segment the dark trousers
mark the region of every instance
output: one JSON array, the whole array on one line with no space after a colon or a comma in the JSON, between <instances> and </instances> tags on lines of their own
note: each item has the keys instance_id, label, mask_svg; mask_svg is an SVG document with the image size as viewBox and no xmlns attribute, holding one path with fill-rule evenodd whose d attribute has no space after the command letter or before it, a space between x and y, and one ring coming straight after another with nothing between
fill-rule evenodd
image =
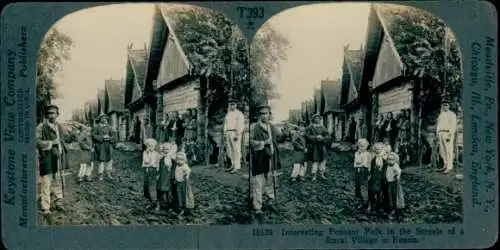
<instances>
[{"instance_id":1,"label":"dark trousers","mask_svg":"<svg viewBox=\"0 0 500 250\"><path fill-rule=\"evenodd\" d=\"M397 199L397 182L395 181L393 182L388 182L387 185L387 207L389 211L394 210L396 209Z\"/></svg>"},{"instance_id":2,"label":"dark trousers","mask_svg":"<svg viewBox=\"0 0 500 250\"><path fill-rule=\"evenodd\" d=\"M143 169L144 175L144 184L143 182L144 196L145 198L152 202L156 202L158 200L157 193L157 170L154 168L147 167Z\"/></svg>"},{"instance_id":3,"label":"dark trousers","mask_svg":"<svg viewBox=\"0 0 500 250\"><path fill-rule=\"evenodd\" d=\"M378 209L382 208L382 191L383 190L370 188L368 191L368 195L369 203L373 210L374 209Z\"/></svg>"},{"instance_id":4,"label":"dark trousers","mask_svg":"<svg viewBox=\"0 0 500 250\"><path fill-rule=\"evenodd\" d=\"M366 186L368 171L365 167L361 167L359 168L355 168L355 197L361 200L365 199L364 198L362 192L363 187L367 187Z\"/></svg>"}]
</instances>

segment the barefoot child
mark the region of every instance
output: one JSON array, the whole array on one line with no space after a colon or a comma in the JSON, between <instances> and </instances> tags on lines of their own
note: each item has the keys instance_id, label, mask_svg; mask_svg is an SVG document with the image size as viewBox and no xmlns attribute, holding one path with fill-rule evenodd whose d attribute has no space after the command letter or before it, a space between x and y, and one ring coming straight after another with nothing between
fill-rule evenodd
<instances>
[{"instance_id":1,"label":"barefoot child","mask_svg":"<svg viewBox=\"0 0 500 250\"><path fill-rule=\"evenodd\" d=\"M156 140L149 138L144 141L146 149L143 153L143 158L142 165L144 176L144 186L143 184L144 192L144 197L151 203L148 205L148 209L154 208L159 211L159 206L158 206L156 189L157 187L157 178L159 165L159 161L161 156L158 152L155 151L157 144Z\"/></svg>"},{"instance_id":2,"label":"barefoot child","mask_svg":"<svg viewBox=\"0 0 500 250\"><path fill-rule=\"evenodd\" d=\"M91 181L91 174L93 170L94 166L94 150L90 133L90 130L82 128L81 132L79 133L78 138L79 145L82 151L82 157L79 170L77 177L77 182L82 182L83 180L87 181Z\"/></svg>"},{"instance_id":3,"label":"barefoot child","mask_svg":"<svg viewBox=\"0 0 500 250\"><path fill-rule=\"evenodd\" d=\"M175 167L174 171L175 177L175 188L176 198L176 209L179 215L183 215L186 208L191 209L194 207L194 202L193 195L190 183L190 178L191 170L187 163L187 158L186 154L182 152L177 152L175 160Z\"/></svg>"},{"instance_id":4,"label":"barefoot child","mask_svg":"<svg viewBox=\"0 0 500 250\"><path fill-rule=\"evenodd\" d=\"M368 175L370 171L371 161L371 155L368 150L369 142L365 139L359 139L357 145L358 149L355 153L354 159L355 181L355 194L356 198L360 200L363 205L364 201L364 198L362 193L362 189L366 188L367 180Z\"/></svg>"},{"instance_id":5,"label":"barefoot child","mask_svg":"<svg viewBox=\"0 0 500 250\"><path fill-rule=\"evenodd\" d=\"M382 212L383 207L383 196L385 185L385 177L387 166L385 155L384 145L376 142L374 146L375 154L372 160L371 159L370 174L368 180L368 186L369 206L368 210L378 212Z\"/></svg>"},{"instance_id":6,"label":"barefoot child","mask_svg":"<svg viewBox=\"0 0 500 250\"><path fill-rule=\"evenodd\" d=\"M399 166L399 155L393 152L388 155L387 164L388 164L385 176L387 184L387 201L389 216L393 216L397 208L398 188L398 183L400 179L401 173L402 171Z\"/></svg>"},{"instance_id":7,"label":"barefoot child","mask_svg":"<svg viewBox=\"0 0 500 250\"><path fill-rule=\"evenodd\" d=\"M162 157L159 162L159 174L157 190L157 195L158 205L162 208L166 208L170 207L171 203L171 199L173 172L173 167L177 149L176 143L167 142L162 144L160 148L162 155Z\"/></svg>"},{"instance_id":8,"label":"barefoot child","mask_svg":"<svg viewBox=\"0 0 500 250\"><path fill-rule=\"evenodd\" d=\"M307 168L306 162L307 164L306 157L307 157L306 153L307 151L305 139L305 124L301 123L299 126L298 131L294 136L295 137L292 142L295 151L293 158L293 167L291 175L291 181L301 180L304 176Z\"/></svg>"}]
</instances>

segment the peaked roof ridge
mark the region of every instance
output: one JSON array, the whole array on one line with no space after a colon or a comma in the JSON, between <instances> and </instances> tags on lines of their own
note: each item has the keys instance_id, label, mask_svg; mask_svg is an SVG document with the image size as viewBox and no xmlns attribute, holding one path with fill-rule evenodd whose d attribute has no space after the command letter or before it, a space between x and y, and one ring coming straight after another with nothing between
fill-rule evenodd
<instances>
[{"instance_id":1,"label":"peaked roof ridge","mask_svg":"<svg viewBox=\"0 0 500 250\"><path fill-rule=\"evenodd\" d=\"M163 19L165 22L169 31L169 38L172 38L180 53L180 55L182 59L188 67L188 71L191 72L193 66L188 57L180 41L179 40L174 27L171 20L169 19L167 14L168 10L167 8L169 7L173 8L175 5L175 7L184 9L195 8L188 5L182 4L172 4L158 3L157 6Z\"/></svg>"}]
</instances>

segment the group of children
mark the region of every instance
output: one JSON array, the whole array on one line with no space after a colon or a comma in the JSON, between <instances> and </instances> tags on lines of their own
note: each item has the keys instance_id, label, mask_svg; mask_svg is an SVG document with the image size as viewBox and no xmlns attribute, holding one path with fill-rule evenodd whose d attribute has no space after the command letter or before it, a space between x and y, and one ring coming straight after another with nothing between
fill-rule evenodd
<instances>
[{"instance_id":1,"label":"group of children","mask_svg":"<svg viewBox=\"0 0 500 250\"><path fill-rule=\"evenodd\" d=\"M293 167L291 175L291 180L294 181L304 179L307 168L307 164L310 163L311 167L312 180L315 181L317 176L322 179L326 179L325 172L326 174L326 151L331 139L327 130L323 125L321 116L316 114L312 116L313 123L306 128L303 122L299 123L298 131L292 135L292 145L294 149L293 160Z\"/></svg>"},{"instance_id":2,"label":"group of children","mask_svg":"<svg viewBox=\"0 0 500 250\"><path fill-rule=\"evenodd\" d=\"M167 142L160 144L159 153L157 150L158 143L153 139L147 139L145 142L146 149L143 153L142 166L144 174L144 196L150 203L147 209L153 209L157 211L161 209L172 209L179 215L184 214L185 210L194 208L194 197L190 182L190 178L191 170L187 162L187 156L183 151L179 151L175 142Z\"/></svg>"},{"instance_id":3,"label":"group of children","mask_svg":"<svg viewBox=\"0 0 500 250\"><path fill-rule=\"evenodd\" d=\"M355 187L355 196L360 202L360 208L366 209L371 212L388 214L390 218L395 214L397 210L404 208L404 199L400 181L402 171L399 165L399 157L397 153L393 152L389 141L378 142L373 145L373 153L369 149L369 142L365 139L359 139L357 143L357 148L354 159ZM294 149L293 162L293 166L291 176L292 181L300 180L304 178L307 168L307 164L311 162L312 168L312 180L316 180L316 173L319 169L320 178L326 179L324 175L326 170L325 157L327 144L328 144L326 128L321 124L319 117L313 117L313 124L306 128L302 123L291 141Z\"/></svg>"},{"instance_id":4,"label":"group of children","mask_svg":"<svg viewBox=\"0 0 500 250\"><path fill-rule=\"evenodd\" d=\"M357 150L354 157L355 187L355 197L361 201L361 207L366 209L371 212L387 214L391 217L395 214L398 209L404 208L404 198L400 180L402 171L399 165L399 157L397 153L391 151L390 146L386 143L375 143L373 146L373 152L368 151L369 143L366 139L360 139L357 143ZM368 192L368 202L364 200L363 190Z\"/></svg>"}]
</instances>

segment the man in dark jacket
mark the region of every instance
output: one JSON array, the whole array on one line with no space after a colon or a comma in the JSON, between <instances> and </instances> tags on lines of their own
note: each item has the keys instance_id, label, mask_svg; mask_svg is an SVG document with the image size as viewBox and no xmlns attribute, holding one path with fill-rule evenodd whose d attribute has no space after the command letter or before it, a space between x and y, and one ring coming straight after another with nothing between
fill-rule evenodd
<instances>
[{"instance_id":1,"label":"man in dark jacket","mask_svg":"<svg viewBox=\"0 0 500 250\"><path fill-rule=\"evenodd\" d=\"M64 186L62 170L63 169L67 168L66 149L64 142L64 129L62 125L55 121L59 115L59 109L56 105L51 105L46 108L45 114L46 119L36 127L37 148L39 153L39 170L40 194L42 214L50 214L51 203L56 207L60 206L59 202L63 197L63 190ZM51 199L51 192L54 196L54 199Z\"/></svg>"},{"instance_id":2,"label":"man in dark jacket","mask_svg":"<svg viewBox=\"0 0 500 250\"><path fill-rule=\"evenodd\" d=\"M261 106L259 109L259 121L252 125L250 131L251 161L252 189L252 202L257 214L262 213L263 195L265 194L271 200L275 200L276 190L276 172L280 167L278 144L277 144L282 138L280 131L273 125L269 122L270 118L270 106Z\"/></svg>"}]
</instances>

